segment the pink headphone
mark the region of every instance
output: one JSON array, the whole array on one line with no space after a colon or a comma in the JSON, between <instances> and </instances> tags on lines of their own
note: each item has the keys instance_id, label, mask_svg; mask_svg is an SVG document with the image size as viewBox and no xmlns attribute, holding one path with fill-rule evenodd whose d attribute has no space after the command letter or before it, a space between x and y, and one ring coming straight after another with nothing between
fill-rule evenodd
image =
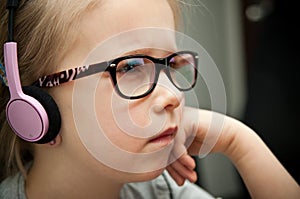
<instances>
[{"instance_id":1,"label":"pink headphone","mask_svg":"<svg viewBox=\"0 0 300 199\"><path fill-rule=\"evenodd\" d=\"M21 85L18 66L17 49L17 43L13 41L14 13L18 6L18 0L7 0L7 9L9 10L8 33L8 40L4 45L4 60L8 84L10 95L10 99L6 107L6 114L7 120L12 129L19 137L28 142L45 143L52 141L57 135L60 129L61 121L59 110L55 102L51 96L43 90L37 87L33 86L22 87Z\"/></svg>"}]
</instances>

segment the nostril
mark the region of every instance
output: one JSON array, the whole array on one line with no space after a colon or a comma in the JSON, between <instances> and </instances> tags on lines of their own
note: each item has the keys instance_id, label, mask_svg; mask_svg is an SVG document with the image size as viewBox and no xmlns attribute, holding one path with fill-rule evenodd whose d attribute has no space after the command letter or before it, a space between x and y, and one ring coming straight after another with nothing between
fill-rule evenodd
<instances>
[{"instance_id":1,"label":"nostril","mask_svg":"<svg viewBox=\"0 0 300 199\"><path fill-rule=\"evenodd\" d=\"M174 109L178 107L179 106L180 106L182 100L181 100L176 97L177 98L171 98L168 104L166 104L165 109Z\"/></svg>"}]
</instances>

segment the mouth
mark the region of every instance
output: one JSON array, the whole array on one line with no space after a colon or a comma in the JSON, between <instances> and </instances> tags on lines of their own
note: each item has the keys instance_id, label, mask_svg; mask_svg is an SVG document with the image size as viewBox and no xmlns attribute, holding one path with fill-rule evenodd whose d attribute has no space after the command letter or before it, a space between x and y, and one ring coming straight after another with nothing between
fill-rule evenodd
<instances>
[{"instance_id":1,"label":"mouth","mask_svg":"<svg viewBox=\"0 0 300 199\"><path fill-rule=\"evenodd\" d=\"M177 132L177 127L171 127L173 128L169 128L164 131L150 140L149 142L152 143L156 143L164 145L167 145L173 141L175 136Z\"/></svg>"}]
</instances>

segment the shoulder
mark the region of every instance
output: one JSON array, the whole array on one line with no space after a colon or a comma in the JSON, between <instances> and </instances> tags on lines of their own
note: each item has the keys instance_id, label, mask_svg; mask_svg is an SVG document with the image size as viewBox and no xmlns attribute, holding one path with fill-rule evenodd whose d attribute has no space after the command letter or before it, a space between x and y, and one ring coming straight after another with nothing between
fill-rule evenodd
<instances>
[{"instance_id":1,"label":"shoulder","mask_svg":"<svg viewBox=\"0 0 300 199\"><path fill-rule=\"evenodd\" d=\"M186 198L199 198L210 199L215 198L209 194L201 188L194 184L187 181L185 183L183 186L178 186L173 179L169 176L167 172L165 172L155 179L151 181L135 183L126 184L123 188L121 192L121 198L138 198L149 199L154 198L158 199L163 198L171 198L175 199Z\"/></svg>"},{"instance_id":2,"label":"shoulder","mask_svg":"<svg viewBox=\"0 0 300 199\"><path fill-rule=\"evenodd\" d=\"M24 178L22 174L21 173L17 173L16 175L6 178L5 180L1 182L0 187L0 198L20 199L26 199L24 189Z\"/></svg>"}]
</instances>

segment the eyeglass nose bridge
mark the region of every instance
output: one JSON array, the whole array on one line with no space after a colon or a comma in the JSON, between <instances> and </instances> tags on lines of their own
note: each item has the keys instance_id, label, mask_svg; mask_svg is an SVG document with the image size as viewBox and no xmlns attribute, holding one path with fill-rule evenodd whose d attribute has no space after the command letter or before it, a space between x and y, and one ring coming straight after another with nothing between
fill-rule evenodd
<instances>
[{"instance_id":1,"label":"eyeglass nose bridge","mask_svg":"<svg viewBox=\"0 0 300 199\"><path fill-rule=\"evenodd\" d=\"M152 89L151 90L153 91L157 84L160 76L161 71L163 71L166 75L167 76L169 81L171 82L173 86L180 90L173 81L171 76L170 73L170 68L169 61L171 61L167 58L156 58L153 60L155 64L156 74L155 81Z\"/></svg>"},{"instance_id":2,"label":"eyeglass nose bridge","mask_svg":"<svg viewBox=\"0 0 300 199\"><path fill-rule=\"evenodd\" d=\"M167 71L169 66L168 65L168 59L166 58L153 58L153 60L151 61L153 61L155 65L156 75L155 82L157 82L159 78L160 72L163 71L165 72L167 76L169 76Z\"/></svg>"},{"instance_id":3,"label":"eyeglass nose bridge","mask_svg":"<svg viewBox=\"0 0 300 199\"><path fill-rule=\"evenodd\" d=\"M166 58L154 58L153 60L155 64L155 65L158 75L160 74L161 70L167 70L165 71L164 72L169 76L167 71L170 69L169 61L170 63L170 61L168 57Z\"/></svg>"}]
</instances>

